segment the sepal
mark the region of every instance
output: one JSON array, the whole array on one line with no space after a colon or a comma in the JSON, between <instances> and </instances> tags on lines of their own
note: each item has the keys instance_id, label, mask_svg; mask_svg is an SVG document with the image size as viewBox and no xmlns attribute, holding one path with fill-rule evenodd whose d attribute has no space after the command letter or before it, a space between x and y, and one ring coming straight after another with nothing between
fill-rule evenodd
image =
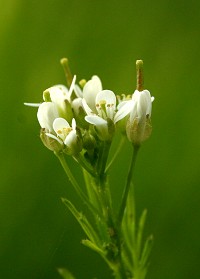
<instances>
[{"instance_id":1,"label":"sepal","mask_svg":"<svg viewBox=\"0 0 200 279\"><path fill-rule=\"evenodd\" d=\"M136 145L139 145L150 137L152 130L151 121L148 115L141 121L139 121L138 118L134 118L133 122L132 120L131 122L130 117L127 122L126 129L127 136L129 140L130 141Z\"/></svg>"},{"instance_id":2,"label":"sepal","mask_svg":"<svg viewBox=\"0 0 200 279\"><path fill-rule=\"evenodd\" d=\"M44 145L50 150L54 152L59 152L63 150L64 145L61 143L56 139L52 137L49 137L47 134L47 130L45 128L41 128L40 133L40 137Z\"/></svg>"}]
</instances>

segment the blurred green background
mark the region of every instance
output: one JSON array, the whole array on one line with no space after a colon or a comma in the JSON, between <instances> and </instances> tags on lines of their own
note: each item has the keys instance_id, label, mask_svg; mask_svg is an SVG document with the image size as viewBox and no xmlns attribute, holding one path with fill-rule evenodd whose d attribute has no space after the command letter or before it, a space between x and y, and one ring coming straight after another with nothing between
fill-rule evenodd
<instances>
[{"instance_id":1,"label":"blurred green background","mask_svg":"<svg viewBox=\"0 0 200 279\"><path fill-rule=\"evenodd\" d=\"M82 246L80 242L84 235L76 222L60 201L61 196L71 198L75 203L79 203L58 162L51 152L44 148L39 138L39 127L36 117L36 109L23 106L23 102L41 102L43 90L55 84L65 83L65 78L59 62L60 58L66 56L70 59L72 71L79 77L88 79L94 74L98 74L102 79L104 89L111 89L117 93L132 93L135 87L135 59L143 59L145 64L145 85L155 97L153 108L153 135L144 145L138 159L135 178L138 214L144 207L148 208L148 218L146 232L154 234L155 240L147 279L199 279L200 243L200 148L199 93L200 5L198 1L160 0L151 1L125 0L121 1L107 0L96 1L88 0L45 0L41 1L9 0L0 0L0 42L1 146L0 221L0 279L59 279L56 269L60 267L66 267L79 279L101 278L110 279L110 272L99 256ZM116 200L122 192L115 177L117 171L123 182L129 158L129 143L122 150L120 161L123 165L115 164L111 177L113 181L113 195ZM80 174L72 161L73 170L81 182Z\"/></svg>"}]
</instances>

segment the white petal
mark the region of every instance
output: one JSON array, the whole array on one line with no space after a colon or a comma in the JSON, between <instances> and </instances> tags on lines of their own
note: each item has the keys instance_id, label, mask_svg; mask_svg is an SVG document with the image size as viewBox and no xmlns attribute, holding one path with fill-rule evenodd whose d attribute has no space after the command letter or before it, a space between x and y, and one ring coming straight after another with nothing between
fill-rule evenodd
<instances>
[{"instance_id":1,"label":"white petal","mask_svg":"<svg viewBox=\"0 0 200 279\"><path fill-rule=\"evenodd\" d=\"M140 97L141 92L137 90L135 90L132 96L132 100L136 102L137 102L139 97Z\"/></svg>"},{"instance_id":2,"label":"white petal","mask_svg":"<svg viewBox=\"0 0 200 279\"><path fill-rule=\"evenodd\" d=\"M74 86L74 90L77 97L83 98L83 93L81 89L78 85L75 84Z\"/></svg>"},{"instance_id":3,"label":"white petal","mask_svg":"<svg viewBox=\"0 0 200 279\"><path fill-rule=\"evenodd\" d=\"M114 93L110 90L105 90L101 91L97 94L96 99L96 104L98 104L102 101L105 101L107 105L108 104L112 104L115 108L116 104L116 97Z\"/></svg>"},{"instance_id":4,"label":"white petal","mask_svg":"<svg viewBox=\"0 0 200 279\"><path fill-rule=\"evenodd\" d=\"M24 105L32 107L38 107L42 104L40 103L24 103Z\"/></svg>"},{"instance_id":5,"label":"white petal","mask_svg":"<svg viewBox=\"0 0 200 279\"><path fill-rule=\"evenodd\" d=\"M85 120L89 123L95 125L95 126L104 125L106 124L107 126L107 121L96 115L87 115L89 116L85 116Z\"/></svg>"},{"instance_id":6,"label":"white petal","mask_svg":"<svg viewBox=\"0 0 200 279\"><path fill-rule=\"evenodd\" d=\"M37 116L39 123L42 128L45 128L49 130L49 131L53 131L53 121L59 116L58 113L57 109L55 104L51 102L43 102L39 107L38 109Z\"/></svg>"},{"instance_id":7,"label":"white petal","mask_svg":"<svg viewBox=\"0 0 200 279\"><path fill-rule=\"evenodd\" d=\"M123 106L128 102L131 100L127 101L129 100L125 101L123 101L118 104L117 109L118 110L120 110L122 106Z\"/></svg>"},{"instance_id":8,"label":"white petal","mask_svg":"<svg viewBox=\"0 0 200 279\"><path fill-rule=\"evenodd\" d=\"M134 105L134 103L131 99L130 101L125 101L123 105L120 106L120 108L115 115L114 119L114 123L115 123L124 118L125 116L129 114L132 109Z\"/></svg>"},{"instance_id":9,"label":"white petal","mask_svg":"<svg viewBox=\"0 0 200 279\"><path fill-rule=\"evenodd\" d=\"M55 103L56 104L60 104L60 102L64 100L67 97L68 91L66 92L62 90L59 86L54 86L56 87L53 87L49 89L48 90L50 94L51 101Z\"/></svg>"},{"instance_id":10,"label":"white petal","mask_svg":"<svg viewBox=\"0 0 200 279\"><path fill-rule=\"evenodd\" d=\"M87 115L91 115L94 114L92 110L90 108L86 102L86 101L83 97L82 102L82 104L85 111Z\"/></svg>"},{"instance_id":11,"label":"white petal","mask_svg":"<svg viewBox=\"0 0 200 279\"><path fill-rule=\"evenodd\" d=\"M53 88L55 87L59 89L64 93L62 94L66 95L68 94L68 88L65 86L61 84L59 84L52 87Z\"/></svg>"},{"instance_id":12,"label":"white petal","mask_svg":"<svg viewBox=\"0 0 200 279\"><path fill-rule=\"evenodd\" d=\"M64 141L65 145L69 147L76 141L77 141L77 138L76 131L72 130L67 136Z\"/></svg>"},{"instance_id":13,"label":"white petal","mask_svg":"<svg viewBox=\"0 0 200 279\"><path fill-rule=\"evenodd\" d=\"M76 121L73 117L72 122L72 129L75 130L76 130Z\"/></svg>"},{"instance_id":14,"label":"white petal","mask_svg":"<svg viewBox=\"0 0 200 279\"><path fill-rule=\"evenodd\" d=\"M83 97L86 101L89 107L94 111L96 110L95 106L95 102L96 96L102 89L102 85L100 79L99 80L98 76L93 76L91 80L88 81L85 85L83 89Z\"/></svg>"},{"instance_id":15,"label":"white petal","mask_svg":"<svg viewBox=\"0 0 200 279\"><path fill-rule=\"evenodd\" d=\"M137 109L137 113L139 118L144 117L146 117L147 114L151 114L151 96L149 91L147 90L143 90L145 91L140 92L140 95L138 99Z\"/></svg>"},{"instance_id":16,"label":"white petal","mask_svg":"<svg viewBox=\"0 0 200 279\"><path fill-rule=\"evenodd\" d=\"M69 128L70 126L68 122L63 118L56 118L53 123L53 128L56 133L57 133L58 130L62 130L64 128Z\"/></svg>"},{"instance_id":17,"label":"white petal","mask_svg":"<svg viewBox=\"0 0 200 279\"><path fill-rule=\"evenodd\" d=\"M71 95L74 89L74 87L76 79L76 75L74 75L72 82L70 86L70 88L68 94L68 98L66 99L70 100L71 99Z\"/></svg>"}]
</instances>

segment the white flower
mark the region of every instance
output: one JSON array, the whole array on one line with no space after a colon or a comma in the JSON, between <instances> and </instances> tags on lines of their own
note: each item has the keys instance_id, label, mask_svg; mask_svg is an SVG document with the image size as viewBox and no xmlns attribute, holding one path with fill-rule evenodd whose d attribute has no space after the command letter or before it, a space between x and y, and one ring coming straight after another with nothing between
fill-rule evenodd
<instances>
[{"instance_id":1,"label":"white flower","mask_svg":"<svg viewBox=\"0 0 200 279\"><path fill-rule=\"evenodd\" d=\"M76 77L75 75L74 77L69 90L63 85L56 85L47 89L43 92L43 99L45 100L49 96L50 101L51 101L56 104L60 117L64 117L69 120L71 120L72 116L71 118L71 96L74 89ZM69 116L70 114L70 118Z\"/></svg>"},{"instance_id":2,"label":"white flower","mask_svg":"<svg viewBox=\"0 0 200 279\"><path fill-rule=\"evenodd\" d=\"M152 130L151 123L151 118L152 102L154 99L154 97L151 97L150 92L146 90L141 91L135 90L131 100L120 103L119 109L115 116L115 123L122 119L129 114L129 118L126 125L126 131L128 139L135 145L139 145L138 146L150 136Z\"/></svg>"},{"instance_id":3,"label":"white flower","mask_svg":"<svg viewBox=\"0 0 200 279\"><path fill-rule=\"evenodd\" d=\"M53 131L53 121L59 116L57 108L55 104L51 102L43 102L39 107L38 109L37 116L39 123L42 129L43 127L51 132Z\"/></svg>"},{"instance_id":4,"label":"white flower","mask_svg":"<svg viewBox=\"0 0 200 279\"><path fill-rule=\"evenodd\" d=\"M124 118L126 115L130 114L130 122L131 122L136 118L137 118L139 122L146 118L146 116L147 116L151 117L152 103L155 97L151 97L150 92L147 90L140 91L136 90L132 96L132 99L128 101L121 102L118 107L118 111L115 115L114 120L115 123Z\"/></svg>"},{"instance_id":5,"label":"white flower","mask_svg":"<svg viewBox=\"0 0 200 279\"><path fill-rule=\"evenodd\" d=\"M95 125L97 130L98 131L101 138L106 139L112 136L113 135L109 135L108 119L113 120L114 118L115 111L116 107L116 97L114 93L112 91L108 90L103 90L97 94L95 101L96 112L98 112L96 114L93 112L84 99L83 100L83 106L87 114L87 116L85 116L85 120L89 123Z\"/></svg>"},{"instance_id":6,"label":"white flower","mask_svg":"<svg viewBox=\"0 0 200 279\"><path fill-rule=\"evenodd\" d=\"M80 145L78 141L78 137L76 131L76 122L74 118L72 119L72 123L71 127L70 124L63 118L56 118L53 123L53 129L56 135L56 137L54 134L50 133L47 133L45 134L51 138L55 139L61 144L65 144L68 150L68 153L72 154L76 153L80 151Z\"/></svg>"}]
</instances>

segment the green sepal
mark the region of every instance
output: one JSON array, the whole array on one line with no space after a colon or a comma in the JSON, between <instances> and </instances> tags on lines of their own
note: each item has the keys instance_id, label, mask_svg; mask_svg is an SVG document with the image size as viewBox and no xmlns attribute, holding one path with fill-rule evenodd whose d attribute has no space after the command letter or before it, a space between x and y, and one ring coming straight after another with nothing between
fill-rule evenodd
<instances>
[{"instance_id":1,"label":"green sepal","mask_svg":"<svg viewBox=\"0 0 200 279\"><path fill-rule=\"evenodd\" d=\"M44 128L41 128L40 133L40 138L45 147L46 147L50 150L54 152L60 152L64 149L64 145L59 142L55 139L48 136L45 134L49 131Z\"/></svg>"},{"instance_id":2,"label":"green sepal","mask_svg":"<svg viewBox=\"0 0 200 279\"><path fill-rule=\"evenodd\" d=\"M63 268L58 268L58 271L61 276L65 279L76 279L67 269Z\"/></svg>"},{"instance_id":3,"label":"green sepal","mask_svg":"<svg viewBox=\"0 0 200 279\"><path fill-rule=\"evenodd\" d=\"M50 91L49 93L48 89L44 91L43 94L43 98L45 102L51 102Z\"/></svg>"}]
</instances>

